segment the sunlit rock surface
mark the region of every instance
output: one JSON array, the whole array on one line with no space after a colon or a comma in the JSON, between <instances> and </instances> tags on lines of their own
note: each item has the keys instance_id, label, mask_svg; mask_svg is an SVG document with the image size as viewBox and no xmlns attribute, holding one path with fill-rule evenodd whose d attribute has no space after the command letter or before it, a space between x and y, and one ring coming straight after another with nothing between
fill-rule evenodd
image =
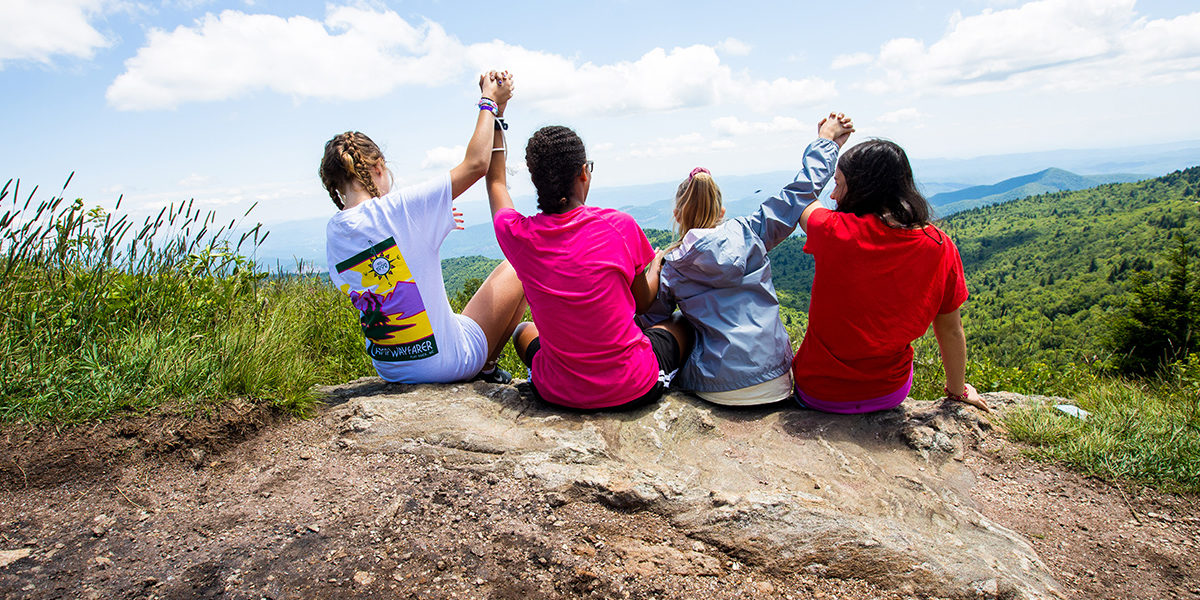
<instances>
[{"instance_id":1,"label":"sunlit rock surface","mask_svg":"<svg viewBox=\"0 0 1200 600\"><path fill-rule=\"evenodd\" d=\"M793 408L728 410L680 393L668 394L661 403L629 413L582 414L556 410L531 402L517 387L482 384L402 386L371 379L329 389L330 418L342 421L340 443L364 452L398 452L440 456L451 466L532 479L569 500L598 501L624 511L653 510L690 536L716 546L744 562L775 571L802 570L831 577L861 578L880 586L925 595L961 598L1057 598L1058 587L1025 539L983 517L970 498L974 474L960 462L965 447L985 435L992 425L975 411L960 404L907 401L900 409L864 416L836 416Z\"/></svg>"}]
</instances>

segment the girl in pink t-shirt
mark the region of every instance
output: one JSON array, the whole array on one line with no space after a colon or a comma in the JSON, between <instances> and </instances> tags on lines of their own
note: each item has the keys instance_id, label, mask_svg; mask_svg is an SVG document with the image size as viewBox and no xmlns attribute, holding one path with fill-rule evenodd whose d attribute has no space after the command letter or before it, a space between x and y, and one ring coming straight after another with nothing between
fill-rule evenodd
<instances>
[{"instance_id":1,"label":"girl in pink t-shirt","mask_svg":"<svg viewBox=\"0 0 1200 600\"><path fill-rule=\"evenodd\" d=\"M512 339L518 354L531 369L530 382L535 396L554 404L580 409L627 408L653 402L663 394L668 375L677 369L689 349L689 331L682 320L671 320L644 331L635 323L634 314L645 310L654 299L657 281L650 282L645 270L658 258L638 224L625 212L586 206L593 166L578 135L567 127L552 126L539 129L526 146L526 163L537 191L539 212L528 217L515 211L506 186L504 154L494 155L487 176L487 186L498 244L522 281L534 321L520 324ZM496 147L502 147L501 131L496 133Z\"/></svg>"},{"instance_id":2,"label":"girl in pink t-shirt","mask_svg":"<svg viewBox=\"0 0 1200 600\"><path fill-rule=\"evenodd\" d=\"M847 150L838 161L832 198L838 203L835 211L812 203L801 216L800 224L808 236L803 250L815 256L816 268L810 303L808 330L792 364L799 401L809 408L836 413L861 413L894 408L905 399L912 386L912 343L932 325L941 351L947 398L988 409L976 390L965 381L966 345L959 308L968 296L960 256L950 237L931 223L931 208L916 188L906 153L894 142L870 139Z\"/></svg>"}]
</instances>

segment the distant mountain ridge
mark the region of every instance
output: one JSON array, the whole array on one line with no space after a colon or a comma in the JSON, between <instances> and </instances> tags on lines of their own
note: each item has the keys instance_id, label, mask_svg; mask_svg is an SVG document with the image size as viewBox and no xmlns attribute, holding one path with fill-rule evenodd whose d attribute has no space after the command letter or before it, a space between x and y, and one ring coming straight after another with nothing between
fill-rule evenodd
<instances>
[{"instance_id":1,"label":"distant mountain ridge","mask_svg":"<svg viewBox=\"0 0 1200 600\"><path fill-rule=\"evenodd\" d=\"M1126 183L1107 183L1080 190L1048 192L959 212L940 223L960 250L971 296L962 313L973 355L1005 366L1033 360L1053 364L1097 359L1104 351L1101 343L1110 314L1124 302L1125 281L1141 270L1162 271L1162 252L1174 246L1174 237L1183 233L1200 240L1200 166L1156 178ZM803 252L804 239L792 237L770 251L773 279L789 326L793 315L806 313L815 269L813 258ZM443 260L447 289L453 294L458 290L468 269L477 277L496 262L480 257ZM1066 171L1050 169L1019 178L1005 187L1012 190L1040 182L1077 183L1081 180ZM647 229L652 245L663 245L671 236L667 231Z\"/></svg>"},{"instance_id":2,"label":"distant mountain ridge","mask_svg":"<svg viewBox=\"0 0 1200 600\"><path fill-rule=\"evenodd\" d=\"M1124 174L1080 175L1063 169L1053 167L1035 173L1011 178L994 184L968 187L963 189L936 194L927 198L939 217L944 217L961 211L1050 192L1071 191L1085 189L1108 183L1125 183L1147 179L1144 175Z\"/></svg>"},{"instance_id":3,"label":"distant mountain ridge","mask_svg":"<svg viewBox=\"0 0 1200 600\"><path fill-rule=\"evenodd\" d=\"M1045 193L955 213L940 224L959 249L971 294L962 314L973 356L985 356L999 364L1015 365L1027 360L1056 364L1103 359L1103 341L1110 314L1125 302L1125 281L1142 269L1164 275L1162 253L1176 246L1179 233L1200 241L1200 165L1156 178L1126 183L1109 183L1080 190ZM783 306L802 312L806 312L815 269L812 257L803 253L803 239L790 238L771 251L773 278Z\"/></svg>"},{"instance_id":4,"label":"distant mountain ridge","mask_svg":"<svg viewBox=\"0 0 1200 600\"><path fill-rule=\"evenodd\" d=\"M1200 140L1135 147L1083 150L1061 150L955 159L917 159L912 161L920 189L936 203L939 217L959 211L1052 191L1083 189L1107 182L1129 181L1162 175L1200 163ZM264 228L272 233L253 257L265 266L294 269L298 260L323 269L326 218L270 224ZM589 205L617 208L631 214L643 227L670 229L674 191L680 180L638 185L591 189ZM745 176L725 175L714 172L722 188L729 217L750 214L763 199L776 192L794 176L794 171L778 171ZM489 221L450 234L440 252L443 257L479 255L502 259ZM532 210L530 198L515 198L519 206ZM1048 164L1058 165L1062 169L1045 169Z\"/></svg>"},{"instance_id":5,"label":"distant mountain ridge","mask_svg":"<svg viewBox=\"0 0 1200 600\"><path fill-rule=\"evenodd\" d=\"M928 198L937 216L943 218L958 212L1046 193L1085 189L1108 183L1123 183L1147 179L1144 175L1124 174L1081 175L1057 168L1048 169L1008 179L994 184L973 186L932 195ZM300 258L311 265L324 263L324 227L326 219L282 223L272 227L272 234L258 252L260 262L285 269L294 267ZM622 205L618 209L629 214L645 229L671 230L673 226L674 183L622 188L613 188L589 198L589 204L600 206L612 205L624 196L614 192L624 189L630 192L629 199L644 201L657 193L667 195L663 199L640 205ZM721 183L727 216L731 218L751 214L766 199L792 180L794 173L777 172L750 177L730 177L728 185ZM474 256L503 259L492 225L488 223L469 226L464 230L452 232L446 239L441 249L442 258ZM829 205L828 194L832 187L828 187L821 198ZM768 186L761 182L769 179L773 182Z\"/></svg>"}]
</instances>

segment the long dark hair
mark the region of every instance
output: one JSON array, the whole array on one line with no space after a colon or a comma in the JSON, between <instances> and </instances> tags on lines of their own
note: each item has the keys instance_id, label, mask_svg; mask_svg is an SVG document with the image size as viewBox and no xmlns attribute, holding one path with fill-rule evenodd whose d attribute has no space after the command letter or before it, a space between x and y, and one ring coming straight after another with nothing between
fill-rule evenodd
<instances>
[{"instance_id":1,"label":"long dark hair","mask_svg":"<svg viewBox=\"0 0 1200 600\"><path fill-rule=\"evenodd\" d=\"M910 163L904 150L894 142L880 139L871 139L851 147L839 158L837 167L842 174L847 186L835 210L861 216L872 214L877 215L887 225L894 228L919 228L931 223L932 211L928 201L916 188Z\"/></svg>"},{"instance_id":2,"label":"long dark hair","mask_svg":"<svg viewBox=\"0 0 1200 600\"><path fill-rule=\"evenodd\" d=\"M538 196L538 210L548 214L557 214L562 212L566 205L574 180L587 160L583 142L572 129L562 126L547 126L538 130L528 141L526 148L526 164Z\"/></svg>"}]
</instances>

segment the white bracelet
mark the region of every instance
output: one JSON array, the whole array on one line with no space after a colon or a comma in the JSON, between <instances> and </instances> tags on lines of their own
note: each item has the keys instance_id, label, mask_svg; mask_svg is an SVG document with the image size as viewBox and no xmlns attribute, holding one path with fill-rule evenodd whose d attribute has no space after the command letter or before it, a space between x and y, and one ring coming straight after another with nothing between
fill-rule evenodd
<instances>
[{"instance_id":1,"label":"white bracelet","mask_svg":"<svg viewBox=\"0 0 1200 600\"><path fill-rule=\"evenodd\" d=\"M496 116L494 120L495 122L495 130L501 134L502 147L493 147L492 152L507 152L507 141L506 130L508 129L508 125L503 117Z\"/></svg>"}]
</instances>

